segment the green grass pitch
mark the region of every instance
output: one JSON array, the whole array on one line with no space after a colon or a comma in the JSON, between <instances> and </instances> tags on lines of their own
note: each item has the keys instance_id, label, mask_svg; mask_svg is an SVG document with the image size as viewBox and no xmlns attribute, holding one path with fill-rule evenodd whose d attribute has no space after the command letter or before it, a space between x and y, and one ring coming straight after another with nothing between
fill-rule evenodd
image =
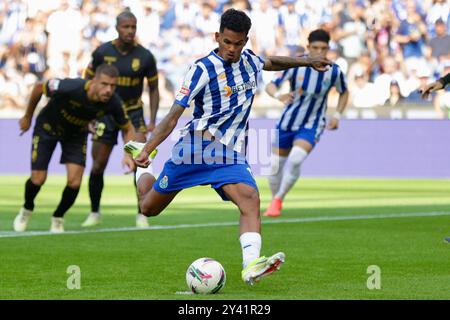
<instances>
[{"instance_id":1,"label":"green grass pitch","mask_svg":"<svg viewBox=\"0 0 450 320\"><path fill-rule=\"evenodd\" d=\"M166 228L136 231L114 229L134 226L136 208L131 177L106 177L103 195L103 223L86 234L80 225L90 210L86 179L75 205L66 215L65 231L78 231L72 234L12 237L12 222L23 201L23 187L26 177L2 176L0 182L0 299L300 299L450 299L450 244L444 243L443 238L450 235L450 182L446 180L329 179L301 179L287 197L282 218L262 218L263 254L272 254L278 251L286 252L286 262L278 272L250 288L240 280L241 262L241 251L238 239L238 210L231 204L222 201L210 187L198 187L183 191L161 215L150 219L151 226L170 226ZM197 258L207 256L214 258L221 262L227 273L227 283L218 295L203 296L182 294L188 291L185 281L185 272L189 264ZM64 185L64 178L51 176L38 196L34 215L29 225L29 231L47 231L50 224L50 217L57 204ZM67 289L67 268L72 265L79 266L81 273L81 290ZM373 264L380 268L381 289L369 290L367 268ZM267 205L270 195L266 179L258 179L263 209ZM204 224L219 224L208 227Z\"/></svg>"}]
</instances>

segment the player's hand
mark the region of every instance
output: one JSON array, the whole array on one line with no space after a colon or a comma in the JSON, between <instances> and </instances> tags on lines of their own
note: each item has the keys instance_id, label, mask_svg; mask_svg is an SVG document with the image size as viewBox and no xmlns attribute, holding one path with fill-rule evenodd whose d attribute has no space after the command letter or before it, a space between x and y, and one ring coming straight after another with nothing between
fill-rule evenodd
<instances>
[{"instance_id":1,"label":"player's hand","mask_svg":"<svg viewBox=\"0 0 450 320\"><path fill-rule=\"evenodd\" d=\"M423 89L420 91L423 99L428 99L430 93L438 90L443 89L443 85L439 80L428 85Z\"/></svg>"},{"instance_id":2,"label":"player's hand","mask_svg":"<svg viewBox=\"0 0 450 320\"><path fill-rule=\"evenodd\" d=\"M92 122L91 120L88 124L88 131L93 134L97 133L96 132L96 122L94 119Z\"/></svg>"},{"instance_id":3,"label":"player's hand","mask_svg":"<svg viewBox=\"0 0 450 320\"><path fill-rule=\"evenodd\" d=\"M129 154L125 154L122 160L122 167L125 168L126 168L125 174L129 174L135 171L136 167L135 163L132 158Z\"/></svg>"},{"instance_id":4,"label":"player's hand","mask_svg":"<svg viewBox=\"0 0 450 320\"><path fill-rule=\"evenodd\" d=\"M134 160L135 164L140 167L147 168L150 164L149 153L143 150Z\"/></svg>"},{"instance_id":5,"label":"player's hand","mask_svg":"<svg viewBox=\"0 0 450 320\"><path fill-rule=\"evenodd\" d=\"M147 133L151 133L155 128L155 123L151 123L151 121L147 126Z\"/></svg>"},{"instance_id":6,"label":"player's hand","mask_svg":"<svg viewBox=\"0 0 450 320\"><path fill-rule=\"evenodd\" d=\"M21 136L26 132L28 131L31 125L32 119L33 118L26 115L19 120L19 126L21 131L20 136Z\"/></svg>"},{"instance_id":7,"label":"player's hand","mask_svg":"<svg viewBox=\"0 0 450 320\"><path fill-rule=\"evenodd\" d=\"M308 56L307 59L309 66L316 70L316 71L323 72L328 70L328 66L332 66L333 62L323 57L319 56Z\"/></svg>"},{"instance_id":8,"label":"player's hand","mask_svg":"<svg viewBox=\"0 0 450 320\"><path fill-rule=\"evenodd\" d=\"M290 92L292 93L288 93L279 95L278 100L282 102L282 103L287 105L288 104L292 103L294 99L294 95L295 96L294 92Z\"/></svg>"},{"instance_id":9,"label":"player's hand","mask_svg":"<svg viewBox=\"0 0 450 320\"><path fill-rule=\"evenodd\" d=\"M339 119L338 119L334 117L332 117L328 123L327 125L327 129L330 130L334 130L338 129L339 125Z\"/></svg>"}]
</instances>

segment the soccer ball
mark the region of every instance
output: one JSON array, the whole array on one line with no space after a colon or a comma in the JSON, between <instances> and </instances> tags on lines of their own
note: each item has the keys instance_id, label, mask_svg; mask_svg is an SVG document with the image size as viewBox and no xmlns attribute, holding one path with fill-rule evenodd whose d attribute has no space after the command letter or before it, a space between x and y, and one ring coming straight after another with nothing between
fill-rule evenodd
<instances>
[{"instance_id":1,"label":"soccer ball","mask_svg":"<svg viewBox=\"0 0 450 320\"><path fill-rule=\"evenodd\" d=\"M192 292L202 294L212 294L216 293L221 290L224 286L226 281L226 276L225 271L221 264L217 261L211 258L204 257L196 260L190 265L186 272L186 281L188 286Z\"/></svg>"}]
</instances>

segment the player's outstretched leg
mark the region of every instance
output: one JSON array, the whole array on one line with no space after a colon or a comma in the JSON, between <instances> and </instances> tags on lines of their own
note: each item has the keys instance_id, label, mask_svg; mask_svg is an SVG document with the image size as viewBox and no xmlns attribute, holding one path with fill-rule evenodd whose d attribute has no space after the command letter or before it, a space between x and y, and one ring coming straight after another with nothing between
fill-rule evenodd
<instances>
[{"instance_id":1,"label":"player's outstretched leg","mask_svg":"<svg viewBox=\"0 0 450 320\"><path fill-rule=\"evenodd\" d=\"M280 252L268 257L260 256L260 253L262 241L260 231L260 227L261 221L259 212L260 208L260 202L259 195L256 189L244 183L226 184L222 188L227 197L237 205L240 211L240 240L243 257L243 269L241 274L242 280L248 284L252 285L259 281L264 277L280 269L281 264L285 262L285 254Z\"/></svg>"}]
</instances>

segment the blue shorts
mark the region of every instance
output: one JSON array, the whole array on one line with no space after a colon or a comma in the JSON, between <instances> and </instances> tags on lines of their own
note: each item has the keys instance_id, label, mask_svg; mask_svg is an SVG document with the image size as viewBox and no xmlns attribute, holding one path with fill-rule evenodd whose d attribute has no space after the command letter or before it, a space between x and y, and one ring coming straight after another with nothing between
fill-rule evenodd
<instances>
[{"instance_id":1,"label":"blue shorts","mask_svg":"<svg viewBox=\"0 0 450 320\"><path fill-rule=\"evenodd\" d=\"M272 146L283 149L288 149L292 148L295 140L303 140L307 141L314 147L318 142L323 131L323 127L314 127L311 129L307 129L303 127L298 130L294 131L287 131L277 128L275 137L272 142Z\"/></svg>"},{"instance_id":2,"label":"blue shorts","mask_svg":"<svg viewBox=\"0 0 450 320\"><path fill-rule=\"evenodd\" d=\"M180 140L174 147L172 158L166 162L163 169L153 187L155 191L164 194L200 185L211 185L224 201L230 200L224 193L221 187L228 184L244 183L252 187L258 192L256 183L251 171L250 167L244 157L232 151L228 154L235 160L239 157L240 161L222 161L210 162L210 151L212 146L216 145L217 149L214 155L215 159L219 158L219 154L221 154L222 144L210 141L203 141L196 145ZM193 152L192 157L197 158L206 153L208 154L203 161L198 161L191 163L186 163L186 161L180 161L180 146L188 147L183 150L190 150ZM186 158L191 159L191 155Z\"/></svg>"}]
</instances>

